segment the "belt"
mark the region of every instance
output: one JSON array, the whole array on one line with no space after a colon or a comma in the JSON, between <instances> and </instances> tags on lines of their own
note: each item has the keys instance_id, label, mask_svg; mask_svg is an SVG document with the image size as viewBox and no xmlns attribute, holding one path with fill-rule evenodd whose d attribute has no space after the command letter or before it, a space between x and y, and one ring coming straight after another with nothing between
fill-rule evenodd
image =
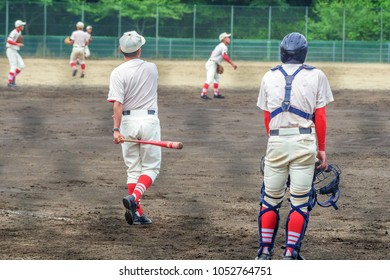
<instances>
[{"instance_id":1,"label":"belt","mask_svg":"<svg viewBox=\"0 0 390 280\"><path fill-rule=\"evenodd\" d=\"M307 134L311 134L315 130L311 128L280 128L282 129L278 129L270 130L270 136L277 136L290 135Z\"/></svg>"},{"instance_id":2,"label":"belt","mask_svg":"<svg viewBox=\"0 0 390 280\"><path fill-rule=\"evenodd\" d=\"M122 115L154 115L156 112L156 110L126 110L122 112Z\"/></svg>"}]
</instances>

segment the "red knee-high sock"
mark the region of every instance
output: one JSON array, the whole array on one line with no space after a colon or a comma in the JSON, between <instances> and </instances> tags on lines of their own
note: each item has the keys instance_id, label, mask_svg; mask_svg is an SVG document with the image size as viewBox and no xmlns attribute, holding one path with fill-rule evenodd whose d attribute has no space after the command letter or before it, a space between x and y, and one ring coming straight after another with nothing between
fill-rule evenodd
<instances>
[{"instance_id":1,"label":"red knee-high sock","mask_svg":"<svg viewBox=\"0 0 390 280\"><path fill-rule=\"evenodd\" d=\"M132 195L136 186L136 183L129 183L128 185L127 183L128 189L128 194L131 195ZM141 203L138 203L136 210L141 217L143 213L143 207L142 209Z\"/></svg>"},{"instance_id":2,"label":"red knee-high sock","mask_svg":"<svg viewBox=\"0 0 390 280\"><path fill-rule=\"evenodd\" d=\"M215 83L213 84L214 88L214 93L215 95L219 95L219 84L217 83Z\"/></svg>"},{"instance_id":3,"label":"red knee-high sock","mask_svg":"<svg viewBox=\"0 0 390 280\"><path fill-rule=\"evenodd\" d=\"M86 65L87 64L81 64L82 73L85 73Z\"/></svg>"},{"instance_id":4,"label":"red knee-high sock","mask_svg":"<svg viewBox=\"0 0 390 280\"><path fill-rule=\"evenodd\" d=\"M151 186L153 181L152 180L149 176L145 175L141 175L139 178L135 188L133 194L135 197L135 201L138 202L146 190Z\"/></svg>"},{"instance_id":5,"label":"red knee-high sock","mask_svg":"<svg viewBox=\"0 0 390 280\"><path fill-rule=\"evenodd\" d=\"M128 195L132 195L136 186L136 183L129 183L127 184L128 188Z\"/></svg>"},{"instance_id":6,"label":"red knee-high sock","mask_svg":"<svg viewBox=\"0 0 390 280\"><path fill-rule=\"evenodd\" d=\"M262 241L263 243L271 245L273 241L273 237L274 233L277 223L277 213L274 211L270 211L263 213L261 216L261 231ZM263 252L268 250L269 246L265 245L263 249ZM263 211L268 208L262 207L262 211Z\"/></svg>"},{"instance_id":7,"label":"red knee-high sock","mask_svg":"<svg viewBox=\"0 0 390 280\"><path fill-rule=\"evenodd\" d=\"M11 72L9 72L8 77L8 83L11 84L15 77L15 73Z\"/></svg>"},{"instance_id":8,"label":"red knee-high sock","mask_svg":"<svg viewBox=\"0 0 390 280\"><path fill-rule=\"evenodd\" d=\"M295 211L290 214L289 221L287 227L287 245L286 243L287 248L286 250L290 252L292 255L292 251L293 249L288 246L292 246L296 244L300 236L301 236L305 221L303 216L297 212Z\"/></svg>"},{"instance_id":9,"label":"red knee-high sock","mask_svg":"<svg viewBox=\"0 0 390 280\"><path fill-rule=\"evenodd\" d=\"M202 96L206 95L209 87L209 84L205 83L204 84L201 95Z\"/></svg>"}]
</instances>

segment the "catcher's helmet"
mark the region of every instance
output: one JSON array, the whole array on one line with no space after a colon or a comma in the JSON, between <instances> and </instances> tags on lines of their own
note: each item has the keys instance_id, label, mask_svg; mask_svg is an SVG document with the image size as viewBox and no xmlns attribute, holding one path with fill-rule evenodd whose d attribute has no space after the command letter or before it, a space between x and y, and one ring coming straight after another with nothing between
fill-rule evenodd
<instances>
[{"instance_id":1,"label":"catcher's helmet","mask_svg":"<svg viewBox=\"0 0 390 280\"><path fill-rule=\"evenodd\" d=\"M280 45L280 58L283 63L304 63L307 54L308 48L308 43L306 39L301 33L294 32L285 36L282 41Z\"/></svg>"},{"instance_id":2,"label":"catcher's helmet","mask_svg":"<svg viewBox=\"0 0 390 280\"><path fill-rule=\"evenodd\" d=\"M314 186L317 194L326 195L329 197L327 201L320 202L318 199L320 197L317 195L317 204L323 207L328 207L332 206L336 211L338 208L336 204L340 196L340 190L339 188L341 171L337 165L328 164L327 169L315 169L313 181ZM316 168L320 163L320 161L316 163Z\"/></svg>"}]
</instances>

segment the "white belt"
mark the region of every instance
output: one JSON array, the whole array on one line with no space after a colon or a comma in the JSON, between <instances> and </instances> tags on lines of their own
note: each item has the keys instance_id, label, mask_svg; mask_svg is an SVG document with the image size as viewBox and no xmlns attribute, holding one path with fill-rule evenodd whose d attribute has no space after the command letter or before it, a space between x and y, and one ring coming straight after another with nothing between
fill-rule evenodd
<instances>
[{"instance_id":1,"label":"white belt","mask_svg":"<svg viewBox=\"0 0 390 280\"><path fill-rule=\"evenodd\" d=\"M74 48L84 48L86 46L83 46L73 45Z\"/></svg>"}]
</instances>

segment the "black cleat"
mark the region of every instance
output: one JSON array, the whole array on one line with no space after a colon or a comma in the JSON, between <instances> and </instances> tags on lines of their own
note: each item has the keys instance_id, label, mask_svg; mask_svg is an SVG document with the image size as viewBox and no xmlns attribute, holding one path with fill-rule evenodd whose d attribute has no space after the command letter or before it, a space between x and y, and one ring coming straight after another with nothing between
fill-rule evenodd
<instances>
[{"instance_id":1,"label":"black cleat","mask_svg":"<svg viewBox=\"0 0 390 280\"><path fill-rule=\"evenodd\" d=\"M214 94L214 98L222 99L225 98L224 96L219 94L217 95Z\"/></svg>"},{"instance_id":2,"label":"black cleat","mask_svg":"<svg viewBox=\"0 0 390 280\"><path fill-rule=\"evenodd\" d=\"M144 214L140 216L136 214L134 217L133 224L136 225L147 225L152 224L152 220Z\"/></svg>"},{"instance_id":3,"label":"black cleat","mask_svg":"<svg viewBox=\"0 0 390 280\"><path fill-rule=\"evenodd\" d=\"M130 195L129 195L125 197L124 197L122 201L124 206L127 210L126 209L125 217L126 221L131 225L133 224L135 216L136 216L136 210L137 204L136 204L134 196Z\"/></svg>"},{"instance_id":4,"label":"black cleat","mask_svg":"<svg viewBox=\"0 0 390 280\"><path fill-rule=\"evenodd\" d=\"M211 99L206 95L202 95L204 96L201 96L201 99L207 100Z\"/></svg>"},{"instance_id":5,"label":"black cleat","mask_svg":"<svg viewBox=\"0 0 390 280\"><path fill-rule=\"evenodd\" d=\"M72 76L76 76L77 72L77 69L75 69L74 71L73 69Z\"/></svg>"},{"instance_id":6,"label":"black cleat","mask_svg":"<svg viewBox=\"0 0 390 280\"><path fill-rule=\"evenodd\" d=\"M80 76L80 78L84 78L85 74L83 72Z\"/></svg>"}]
</instances>

